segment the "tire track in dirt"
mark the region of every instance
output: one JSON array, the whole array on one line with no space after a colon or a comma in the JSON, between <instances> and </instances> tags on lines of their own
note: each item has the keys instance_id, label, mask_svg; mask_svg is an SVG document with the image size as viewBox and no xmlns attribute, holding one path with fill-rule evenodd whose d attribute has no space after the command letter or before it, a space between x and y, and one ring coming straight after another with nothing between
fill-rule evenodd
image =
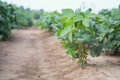
<instances>
[{"instance_id":1,"label":"tire track in dirt","mask_svg":"<svg viewBox=\"0 0 120 80\"><path fill-rule=\"evenodd\" d=\"M40 71L39 64L40 59L41 61L40 57L43 57L41 56L43 55L39 56L41 52L42 53L44 52L42 51L44 46L41 45L43 44L39 41L37 40L40 40L37 32L37 35L36 33L32 34L34 33L30 34L31 35L33 36L29 39L28 43L29 45L28 49L29 48L31 51L32 49L32 53L28 60L24 63L26 64L24 66L23 64L21 70L17 71L16 73L18 74L17 79L30 80L34 80L34 78L38 73ZM39 45L41 46L37 46L37 43L41 44Z\"/></svg>"}]
</instances>

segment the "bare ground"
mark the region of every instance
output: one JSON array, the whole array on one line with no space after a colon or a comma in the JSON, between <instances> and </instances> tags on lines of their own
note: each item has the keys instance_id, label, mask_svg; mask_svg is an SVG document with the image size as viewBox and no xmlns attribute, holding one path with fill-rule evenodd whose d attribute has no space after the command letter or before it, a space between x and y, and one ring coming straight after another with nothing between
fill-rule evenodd
<instances>
[{"instance_id":1,"label":"bare ground","mask_svg":"<svg viewBox=\"0 0 120 80\"><path fill-rule=\"evenodd\" d=\"M96 58L88 57L88 65L85 70L78 67L76 61L73 61L70 56L66 55L66 54L60 43L60 41L54 37L49 33L47 33L38 29L38 28L33 27L31 28L30 28L22 30L13 30L13 33L12 38L6 41L4 41L0 42L0 80L120 80L120 57L101 56Z\"/></svg>"}]
</instances>

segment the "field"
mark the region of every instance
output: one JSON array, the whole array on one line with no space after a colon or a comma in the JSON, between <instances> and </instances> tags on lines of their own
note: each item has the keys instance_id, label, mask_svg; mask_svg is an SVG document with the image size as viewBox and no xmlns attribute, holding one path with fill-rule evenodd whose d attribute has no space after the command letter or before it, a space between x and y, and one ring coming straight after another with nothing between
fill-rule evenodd
<instances>
[{"instance_id":1,"label":"field","mask_svg":"<svg viewBox=\"0 0 120 80\"><path fill-rule=\"evenodd\" d=\"M69 8L61 9L61 12L56 11L48 12L43 9L36 10L29 8L24 8L23 6L19 6L12 4L7 3L0 0L0 80L120 80L120 4L117 8L109 9L101 9L98 13L94 13L91 8L84 10L80 8L74 9Z\"/></svg>"},{"instance_id":2,"label":"field","mask_svg":"<svg viewBox=\"0 0 120 80\"><path fill-rule=\"evenodd\" d=\"M16 30L17 29L11 31L14 33L12 35L9 39L0 42L0 80L119 80L120 78L120 58L118 57L114 57L102 55L102 56L94 58L90 56L89 56L87 61L88 61L87 67L84 69L82 69L77 65L76 60L72 60L71 56L68 56L65 51L60 42L55 36L52 36L52 33L46 32L35 27L29 27L31 28Z\"/></svg>"}]
</instances>

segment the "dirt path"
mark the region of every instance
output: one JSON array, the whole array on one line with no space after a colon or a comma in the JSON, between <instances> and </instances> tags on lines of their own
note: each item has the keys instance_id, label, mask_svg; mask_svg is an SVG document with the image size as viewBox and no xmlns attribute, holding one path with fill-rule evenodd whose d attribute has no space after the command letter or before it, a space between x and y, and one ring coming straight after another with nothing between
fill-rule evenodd
<instances>
[{"instance_id":1,"label":"dirt path","mask_svg":"<svg viewBox=\"0 0 120 80\"><path fill-rule=\"evenodd\" d=\"M120 80L120 58L118 57L110 57L102 56L98 58L93 58L89 57L88 66L83 70L78 67L75 61L72 60L70 56L66 55L65 51L64 50L61 46L60 42L54 37L49 34L34 27L31 28L23 30L13 30L13 36L10 40L6 41L0 42L0 80Z\"/></svg>"}]
</instances>

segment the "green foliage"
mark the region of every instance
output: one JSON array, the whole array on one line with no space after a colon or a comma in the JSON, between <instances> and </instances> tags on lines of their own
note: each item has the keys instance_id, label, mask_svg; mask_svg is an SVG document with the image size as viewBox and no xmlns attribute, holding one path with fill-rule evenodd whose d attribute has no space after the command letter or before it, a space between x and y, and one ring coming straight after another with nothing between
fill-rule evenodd
<instances>
[{"instance_id":1,"label":"green foliage","mask_svg":"<svg viewBox=\"0 0 120 80\"><path fill-rule=\"evenodd\" d=\"M31 19L29 12L30 14L30 9L25 9L22 7L16 7L15 5L9 4L5 2L0 1L0 40L4 39L8 37L10 37L10 36L12 32L11 30L14 28L22 28L24 26L31 26L32 24L32 17Z\"/></svg>"},{"instance_id":2,"label":"green foliage","mask_svg":"<svg viewBox=\"0 0 120 80\"><path fill-rule=\"evenodd\" d=\"M16 21L15 17L14 12L16 8L15 9L14 5L8 4L5 2L1 2L0 0L0 32L1 38L9 37L11 33L11 30L12 26L15 26L15 21Z\"/></svg>"},{"instance_id":3,"label":"green foliage","mask_svg":"<svg viewBox=\"0 0 120 80\"><path fill-rule=\"evenodd\" d=\"M71 9L62 9L63 16L69 17L73 17L74 15L74 11Z\"/></svg>"},{"instance_id":4,"label":"green foliage","mask_svg":"<svg viewBox=\"0 0 120 80\"><path fill-rule=\"evenodd\" d=\"M56 11L53 12L49 13L47 13L47 12L43 14L43 15L40 19L40 24L39 22L40 26L39 27L43 29L43 28L47 30L47 31L51 31L56 32L61 26L62 25L58 22L60 14Z\"/></svg>"},{"instance_id":5,"label":"green foliage","mask_svg":"<svg viewBox=\"0 0 120 80\"><path fill-rule=\"evenodd\" d=\"M42 9L38 10L32 10L32 16L34 20L37 20L41 18L44 12L44 10Z\"/></svg>"},{"instance_id":6,"label":"green foliage","mask_svg":"<svg viewBox=\"0 0 120 80\"><path fill-rule=\"evenodd\" d=\"M24 7L20 6L22 7L17 7L16 11L15 9L16 22L16 27L14 28L21 28L27 26L32 26L33 22L32 20L32 16L30 15L32 15L30 10L24 9Z\"/></svg>"},{"instance_id":7,"label":"green foliage","mask_svg":"<svg viewBox=\"0 0 120 80\"><path fill-rule=\"evenodd\" d=\"M53 31L58 34L57 35L61 41L66 50L67 54L71 55L73 58L78 60L78 65L84 68L87 62L87 55L89 54L94 57L96 57L100 56L101 52L108 53L108 52L114 54L120 54L120 35L119 37L120 31L120 6L119 8L111 10L112 11L108 10L105 9L99 12L99 14L97 14L91 13L91 9L89 9L83 12L79 9L77 9L74 11L71 9L62 9L62 14L51 13L45 13L43 18L42 25L39 26L41 26L49 31Z\"/></svg>"},{"instance_id":8,"label":"green foliage","mask_svg":"<svg viewBox=\"0 0 120 80\"><path fill-rule=\"evenodd\" d=\"M106 49L104 49L108 52L109 51L110 53L111 51L113 55L119 55L120 53L120 49L119 51L120 45L120 36L119 38L120 30L120 7L116 8L118 9L113 9L110 11L109 12L106 16L106 14L100 14L100 13L98 14L104 16L104 18L103 19L106 24L104 24L106 27L106 32L104 33L107 40L106 43L107 46L110 46Z\"/></svg>"}]
</instances>

